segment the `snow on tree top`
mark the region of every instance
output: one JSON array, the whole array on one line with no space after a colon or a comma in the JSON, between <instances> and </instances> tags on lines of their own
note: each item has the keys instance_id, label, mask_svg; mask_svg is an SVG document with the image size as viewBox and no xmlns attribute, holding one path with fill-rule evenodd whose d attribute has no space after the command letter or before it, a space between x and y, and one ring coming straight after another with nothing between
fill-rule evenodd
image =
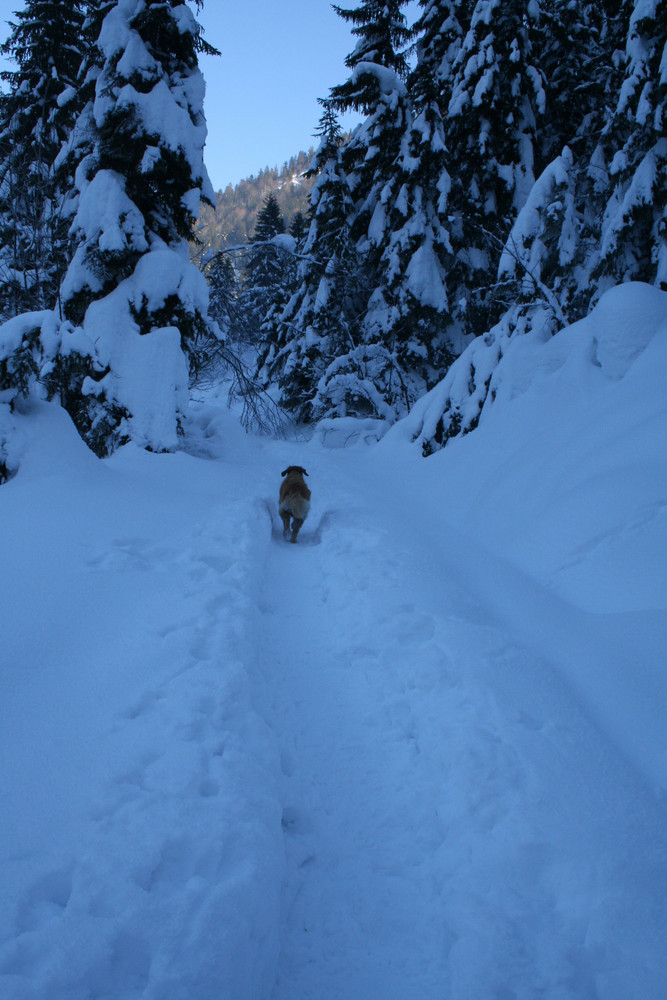
<instances>
[{"instance_id":1,"label":"snow on tree top","mask_svg":"<svg viewBox=\"0 0 667 1000\"><path fill-rule=\"evenodd\" d=\"M356 83L364 76L373 76L378 82L381 92L388 95L396 93L399 97L405 97L407 94L407 89L405 84L394 70L388 68L372 62L359 62L354 68L351 73L350 78L350 83Z\"/></svg>"}]
</instances>

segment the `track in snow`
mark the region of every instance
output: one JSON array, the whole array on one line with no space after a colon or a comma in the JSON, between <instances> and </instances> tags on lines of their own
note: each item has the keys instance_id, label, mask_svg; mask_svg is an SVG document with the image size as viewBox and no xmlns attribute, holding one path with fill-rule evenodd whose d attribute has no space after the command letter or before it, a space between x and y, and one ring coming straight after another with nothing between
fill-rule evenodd
<instances>
[{"instance_id":1,"label":"track in snow","mask_svg":"<svg viewBox=\"0 0 667 1000\"><path fill-rule=\"evenodd\" d=\"M444 578L428 532L407 517L407 497L379 516L381 483L360 479L352 452L316 469L309 458L315 505L300 545L285 543L273 517L273 540L265 567L259 659L265 702L262 711L279 738L284 779L283 818L288 865L278 980L271 1000L404 1000L557 998L645 999L659 986L665 908L661 895L659 819L614 750L604 742L549 668L490 626L485 614ZM316 502L326 495L329 513L321 517Z\"/></svg>"}]
</instances>

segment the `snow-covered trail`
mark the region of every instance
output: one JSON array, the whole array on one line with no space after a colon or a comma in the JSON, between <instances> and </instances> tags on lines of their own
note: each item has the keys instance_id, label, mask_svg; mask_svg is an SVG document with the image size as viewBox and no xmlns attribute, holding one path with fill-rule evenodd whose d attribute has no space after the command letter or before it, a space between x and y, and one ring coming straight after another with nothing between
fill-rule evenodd
<instances>
[{"instance_id":1,"label":"snow-covered trail","mask_svg":"<svg viewBox=\"0 0 667 1000\"><path fill-rule=\"evenodd\" d=\"M420 752L413 739L410 706L398 690L390 705L377 699L383 668L373 636L366 637L341 604L342 594L363 603L363 590L374 586L370 577L343 584L324 569L319 548L309 545L287 552L277 544L268 559L263 605L264 621L260 650L271 700L266 713L280 740L284 785L284 823L288 861L292 876L285 899L285 920L290 933L285 937L276 1000L298 997L380 997L390 1000L435 995L443 981L446 956L442 929L431 917L437 907L438 891L430 859L442 839L434 802L425 793L431 775L425 775L422 787L411 793L414 758ZM429 623L405 619L405 626L416 629L415 641Z\"/></svg>"},{"instance_id":2,"label":"snow-covered trail","mask_svg":"<svg viewBox=\"0 0 667 1000\"><path fill-rule=\"evenodd\" d=\"M461 998L643 998L664 994L665 919L664 813L618 753L595 728L555 672L492 625L489 614L461 591L441 550L442 526L434 534L424 511L414 507L406 478L393 483L391 469L366 460L363 452L318 453L307 458L315 502L300 545L285 544L276 529L264 569L257 642L263 713L280 742L283 776L282 798L288 863L278 980L271 1000L337 1000Z\"/></svg>"},{"instance_id":3,"label":"snow-covered trail","mask_svg":"<svg viewBox=\"0 0 667 1000\"><path fill-rule=\"evenodd\" d=\"M149 455L129 446L102 463L87 452L63 413L43 404L28 416L23 471L0 491L0 541L6 578L0 694L0 887L0 997L9 1000L552 1000L651 1000L667 996L667 809L621 752L587 708L568 687L562 656L582 657L570 672L589 666L597 632L560 639L563 600L517 576L516 568L453 531L441 502L442 472L397 447L327 449L317 440L301 444L250 438L215 407L201 415L192 454ZM280 470L293 461L308 467L314 505L296 547L272 533L268 509L275 504ZM589 619L571 613L566 628Z\"/></svg>"}]
</instances>

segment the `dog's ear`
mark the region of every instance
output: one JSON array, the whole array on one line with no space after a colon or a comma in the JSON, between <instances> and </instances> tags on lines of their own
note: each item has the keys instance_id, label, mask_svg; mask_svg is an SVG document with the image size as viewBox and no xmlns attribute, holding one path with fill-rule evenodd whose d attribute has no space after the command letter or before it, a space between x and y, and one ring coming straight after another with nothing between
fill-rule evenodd
<instances>
[{"instance_id":1,"label":"dog's ear","mask_svg":"<svg viewBox=\"0 0 667 1000\"><path fill-rule=\"evenodd\" d=\"M306 470L302 468L301 470L304 475L307 476L308 476L308 474Z\"/></svg>"},{"instance_id":2,"label":"dog's ear","mask_svg":"<svg viewBox=\"0 0 667 1000\"><path fill-rule=\"evenodd\" d=\"M281 474L281 477L285 477L290 470L291 467L287 467Z\"/></svg>"}]
</instances>

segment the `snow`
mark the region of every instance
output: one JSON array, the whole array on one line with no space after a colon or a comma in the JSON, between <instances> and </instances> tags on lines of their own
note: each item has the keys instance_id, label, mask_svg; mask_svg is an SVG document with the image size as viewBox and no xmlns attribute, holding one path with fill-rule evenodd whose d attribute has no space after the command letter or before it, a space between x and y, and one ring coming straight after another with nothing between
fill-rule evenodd
<instances>
[{"instance_id":1,"label":"snow","mask_svg":"<svg viewBox=\"0 0 667 1000\"><path fill-rule=\"evenodd\" d=\"M164 80L159 80L147 95L140 93L128 84L120 90L116 100L116 107L130 109L142 123L147 134L158 136L167 148L175 152L182 152L186 154L194 177L198 179L203 176L201 153L206 140L206 125L202 118L199 124L193 124L191 110L187 105L181 107L174 97L174 88ZM107 112L104 102L98 99L96 110L99 123Z\"/></svg>"},{"instance_id":2,"label":"snow","mask_svg":"<svg viewBox=\"0 0 667 1000\"><path fill-rule=\"evenodd\" d=\"M42 325L51 314L44 311L37 311L20 314L3 323L0 327L0 359L4 361L9 358L19 349L24 338L37 330L41 330Z\"/></svg>"},{"instance_id":3,"label":"snow","mask_svg":"<svg viewBox=\"0 0 667 1000\"><path fill-rule=\"evenodd\" d=\"M407 287L417 300L426 306L431 306L444 312L447 310L447 296L442 277L441 267L433 248L433 241L427 237L413 254L406 269Z\"/></svg>"},{"instance_id":4,"label":"snow","mask_svg":"<svg viewBox=\"0 0 667 1000\"><path fill-rule=\"evenodd\" d=\"M144 217L126 193L126 179L117 172L109 170L99 170L82 191L77 214L77 225L81 230L88 244L97 244L102 252L122 251L128 247L143 254L148 248L145 234L146 224Z\"/></svg>"},{"instance_id":5,"label":"snow","mask_svg":"<svg viewBox=\"0 0 667 1000\"><path fill-rule=\"evenodd\" d=\"M203 196L214 202L214 192L203 161L203 151L207 134L206 122L202 110L206 84L200 70L196 67L179 79L159 78L161 69L137 31L130 27L130 23L143 7L143 0L120 0L104 18L98 43L108 63L97 85L94 109L95 121L99 127L113 109L129 109L141 124L147 135L159 138L160 145L184 157L196 181L200 182ZM192 13L183 2L172 9L170 15L176 22L179 32L197 34L197 25ZM116 79L134 81L138 76L145 87L151 85L147 92L137 89L131 81L120 87L109 87L108 73L111 66ZM144 169L148 171L150 163L144 162Z\"/></svg>"},{"instance_id":6,"label":"snow","mask_svg":"<svg viewBox=\"0 0 667 1000\"><path fill-rule=\"evenodd\" d=\"M518 212L498 264L498 279L515 277L525 269L524 284L529 291L533 282L540 282L542 265L547 252L541 238L549 224L554 222L554 215L558 217L561 225L561 235L558 241L559 263L564 265L572 262L576 249L577 239L572 176L573 164L571 151L566 146L562 154L549 164L531 187L525 202ZM514 193L519 191L518 184Z\"/></svg>"},{"instance_id":7,"label":"snow","mask_svg":"<svg viewBox=\"0 0 667 1000\"><path fill-rule=\"evenodd\" d=\"M361 81L366 77L374 77L381 93L392 100L394 106L398 98L406 96L407 92L405 84L394 70L393 70L374 62L359 61L353 68L349 78L350 84L355 84Z\"/></svg>"},{"instance_id":8,"label":"snow","mask_svg":"<svg viewBox=\"0 0 667 1000\"><path fill-rule=\"evenodd\" d=\"M0 678L0 880L0 995L6 1000L443 1000L537 1000L644 1000L667 995L667 739L665 658L667 651L667 402L667 293L633 284L608 292L590 317L550 338L511 338L498 371L496 398L475 430L424 461L414 440L415 414L382 436L381 421L326 421L310 441L248 437L214 395L191 406L183 452L156 455L129 445L103 461L88 452L58 405L27 399L12 414L0 403L0 443L11 422L20 470L0 491L2 659ZM280 471L290 463L306 466L314 500L297 546L283 542L276 512Z\"/></svg>"},{"instance_id":9,"label":"snow","mask_svg":"<svg viewBox=\"0 0 667 1000\"><path fill-rule=\"evenodd\" d=\"M651 204L657 185L661 166L667 161L667 138L661 138L645 155L636 167L630 183L621 200L617 196L611 198L605 214L602 243L600 253L602 259L615 248L620 233L629 223L638 206ZM618 164L616 157L611 169L612 174L622 169L625 164L622 159Z\"/></svg>"},{"instance_id":10,"label":"snow","mask_svg":"<svg viewBox=\"0 0 667 1000\"><path fill-rule=\"evenodd\" d=\"M448 444L441 458L449 474L437 500L447 508L451 523L476 545L515 565L517 592L483 593L545 657L555 657L563 674L652 785L667 788L667 748L664 707L667 702L667 676L664 671L667 593L665 550L667 526L667 411L663 389L667 352L667 294L638 282L611 289L588 318L545 340L539 329L504 341L477 432ZM427 436L447 390L453 397L455 368L466 374L466 355L473 350L480 359L479 340L453 366L445 382L417 405L409 417L386 435L387 444L397 437L420 441ZM522 622L528 579L551 592L563 602L551 625L538 613Z\"/></svg>"}]
</instances>

